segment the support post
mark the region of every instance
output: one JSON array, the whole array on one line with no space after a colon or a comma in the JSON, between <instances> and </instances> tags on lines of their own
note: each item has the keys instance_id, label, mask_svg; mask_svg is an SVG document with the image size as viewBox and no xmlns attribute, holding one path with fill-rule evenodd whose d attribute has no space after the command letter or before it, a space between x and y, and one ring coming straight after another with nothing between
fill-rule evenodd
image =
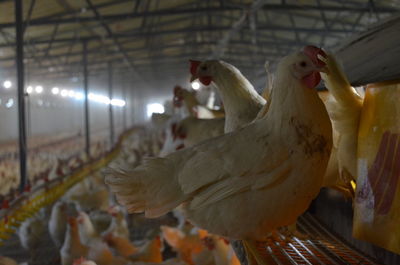
<instances>
[{"instance_id":1,"label":"support post","mask_svg":"<svg viewBox=\"0 0 400 265\"><path fill-rule=\"evenodd\" d=\"M89 112L88 81L87 57L87 41L83 41L82 46L82 50L83 70L83 74L84 92L85 96L84 101L84 105L85 125L85 149L87 156L88 160L90 160L90 127Z\"/></svg>"},{"instance_id":2,"label":"support post","mask_svg":"<svg viewBox=\"0 0 400 265\"><path fill-rule=\"evenodd\" d=\"M122 86L123 100L125 100L125 106L123 106L123 128L125 132L127 128L127 111L129 99L128 101L127 96L127 79L125 75L124 74L124 78L120 78L123 80Z\"/></svg>"},{"instance_id":3,"label":"support post","mask_svg":"<svg viewBox=\"0 0 400 265\"><path fill-rule=\"evenodd\" d=\"M17 77L18 108L19 136L19 150L20 172L20 192L23 192L27 183L27 148L26 125L25 109L24 92L24 66L23 61L24 57L23 44L23 26L24 28L23 19L23 5L22 0L14 0L15 8L15 12L16 34L16 55Z\"/></svg>"},{"instance_id":4,"label":"support post","mask_svg":"<svg viewBox=\"0 0 400 265\"><path fill-rule=\"evenodd\" d=\"M112 102L110 102L109 107L109 113L110 139L110 148L112 148L114 143L114 126L113 111L113 107L111 103ZM113 73L112 62L109 62L108 65L108 95L110 100L111 101L113 97Z\"/></svg>"}]
</instances>

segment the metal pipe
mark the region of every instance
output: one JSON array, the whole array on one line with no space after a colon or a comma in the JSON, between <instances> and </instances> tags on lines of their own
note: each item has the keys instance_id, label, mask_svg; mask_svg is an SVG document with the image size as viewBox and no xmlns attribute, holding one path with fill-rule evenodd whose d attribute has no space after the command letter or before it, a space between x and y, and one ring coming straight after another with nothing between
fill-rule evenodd
<instances>
[{"instance_id":1,"label":"metal pipe","mask_svg":"<svg viewBox=\"0 0 400 265\"><path fill-rule=\"evenodd\" d=\"M113 73L112 62L108 62L108 89L109 99L112 100L113 96ZM109 114L110 132L110 148L112 148L114 143L114 126L113 111L113 107L110 101L109 108Z\"/></svg>"},{"instance_id":2,"label":"metal pipe","mask_svg":"<svg viewBox=\"0 0 400 265\"><path fill-rule=\"evenodd\" d=\"M123 78L121 78L123 81L122 86L123 100L125 100L125 106L123 106L123 127L124 131L126 130L127 126L127 108L129 100L127 98L127 91L126 76L125 74Z\"/></svg>"},{"instance_id":3,"label":"metal pipe","mask_svg":"<svg viewBox=\"0 0 400 265\"><path fill-rule=\"evenodd\" d=\"M83 74L84 92L85 96L84 101L84 105L85 125L85 149L87 156L88 160L90 160L90 126L89 113L88 82L88 77L87 56L87 41L83 41L82 44L82 52Z\"/></svg>"},{"instance_id":4,"label":"metal pipe","mask_svg":"<svg viewBox=\"0 0 400 265\"><path fill-rule=\"evenodd\" d=\"M16 55L17 77L18 108L19 136L19 149L20 171L20 192L23 192L27 182L27 165L26 161L27 157L27 146L25 113L24 90L24 68L23 59L24 55L23 46L23 26L24 28L23 19L23 5L22 0L14 0L15 8L15 14L16 36Z\"/></svg>"}]
</instances>

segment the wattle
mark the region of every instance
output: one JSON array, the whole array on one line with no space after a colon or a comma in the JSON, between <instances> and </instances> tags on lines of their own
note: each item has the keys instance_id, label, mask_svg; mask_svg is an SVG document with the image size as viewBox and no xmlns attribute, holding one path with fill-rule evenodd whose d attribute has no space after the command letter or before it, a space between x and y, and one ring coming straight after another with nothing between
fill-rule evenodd
<instances>
[{"instance_id":1,"label":"wattle","mask_svg":"<svg viewBox=\"0 0 400 265\"><path fill-rule=\"evenodd\" d=\"M321 76L319 72L315 71L310 74L302 78L303 81L305 85L309 88L314 88L318 85L321 80Z\"/></svg>"},{"instance_id":2,"label":"wattle","mask_svg":"<svg viewBox=\"0 0 400 265\"><path fill-rule=\"evenodd\" d=\"M212 79L210 76L206 76L202 77L199 77L200 82L205 85L207 86L211 83Z\"/></svg>"}]
</instances>

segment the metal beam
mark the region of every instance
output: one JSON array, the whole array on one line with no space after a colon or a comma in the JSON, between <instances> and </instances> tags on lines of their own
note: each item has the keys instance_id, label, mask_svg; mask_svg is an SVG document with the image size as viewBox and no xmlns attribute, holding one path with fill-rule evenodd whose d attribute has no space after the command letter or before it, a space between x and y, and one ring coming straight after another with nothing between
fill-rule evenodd
<instances>
[{"instance_id":1,"label":"metal beam","mask_svg":"<svg viewBox=\"0 0 400 265\"><path fill-rule=\"evenodd\" d=\"M28 180L27 177L27 149L26 128L26 124L24 94L24 66L23 62L24 58L23 43L23 32L24 28L23 19L23 5L22 0L15 0L14 3L15 8L16 34L16 54L17 76L18 103L18 113L19 135L19 150L20 172L20 192L22 193L24 190Z\"/></svg>"},{"instance_id":2,"label":"metal beam","mask_svg":"<svg viewBox=\"0 0 400 265\"><path fill-rule=\"evenodd\" d=\"M136 75L139 77L141 76L136 70L131 60L127 54L124 50L122 46L119 42L117 38L115 38L111 29L106 23L103 18L92 3L91 0L86 0L86 2L95 15L95 16L98 21L106 31L108 35L108 38L111 38L115 44L118 50L122 55L124 57L125 61Z\"/></svg>"},{"instance_id":3,"label":"metal beam","mask_svg":"<svg viewBox=\"0 0 400 265\"><path fill-rule=\"evenodd\" d=\"M36 1L37 0L31 0L31 1L28 12L26 20L24 24L23 31L24 33L29 25L29 22L34 8Z\"/></svg>"},{"instance_id":4,"label":"metal beam","mask_svg":"<svg viewBox=\"0 0 400 265\"><path fill-rule=\"evenodd\" d=\"M84 102L84 108L85 128L85 149L87 156L88 161L90 161L90 126L89 113L88 82L87 51L87 42L83 40L82 45L82 57L83 71L83 75L84 95L85 95Z\"/></svg>"},{"instance_id":5,"label":"metal beam","mask_svg":"<svg viewBox=\"0 0 400 265\"><path fill-rule=\"evenodd\" d=\"M125 100L126 104L123 109L123 126L124 132L127 128L127 109L129 101L127 98L127 90L126 77L124 74L121 79L123 83L121 84L122 88L122 98Z\"/></svg>"},{"instance_id":6,"label":"metal beam","mask_svg":"<svg viewBox=\"0 0 400 265\"><path fill-rule=\"evenodd\" d=\"M193 8L177 9L175 8L158 10L136 13L131 13L131 12L113 15L109 15L101 16L105 20L122 20L145 17L158 16L171 16L201 13L209 14L210 13L234 11L242 11L243 9L239 7L227 6L222 7L215 7ZM316 6L312 5L296 5L266 4L261 8L267 11L297 11L301 10L306 11L343 12L346 11L354 13L365 12L371 11L369 7L356 6L352 7L345 7L329 5ZM66 24L73 23L92 22L98 19L95 17L73 17L71 18L57 18L53 19L43 18L38 18L30 21L29 26L36 26L54 24ZM398 12L399 10L395 8L379 7L375 7L374 12L379 13L385 13L390 14ZM0 28L14 27L15 23L0 23Z\"/></svg>"},{"instance_id":7,"label":"metal beam","mask_svg":"<svg viewBox=\"0 0 400 265\"><path fill-rule=\"evenodd\" d=\"M157 43L160 44L152 47L160 52L164 49L173 48L182 48L204 46L211 45L215 45L214 41L195 42L192 41L181 44L171 44ZM309 42L300 42L289 40L274 38L274 41L258 41L258 46L266 46L277 45L282 46L305 45L309 45ZM68 56L81 56L81 51L74 52L70 52L71 48L67 52L44 56L42 53L45 53L45 50L37 52L36 59L37 58L42 60L47 59L51 59L62 58ZM108 55L118 54L119 52L112 49L103 50L100 46L100 48L92 48L88 50L88 54L102 54L106 53ZM126 53L138 52L142 52L148 49L147 45L142 47L125 49ZM231 41L230 44L234 46L238 46L243 45L249 46L251 44L249 42L237 41ZM6 57L0 58L0 62L3 61L9 61L14 60L15 56ZM33 59L32 55L24 58L27 59ZM121 44L128 43L130 41L121 43ZM63 64L67 63L66 60ZM195 54L195 51L192 52Z\"/></svg>"},{"instance_id":8,"label":"metal beam","mask_svg":"<svg viewBox=\"0 0 400 265\"><path fill-rule=\"evenodd\" d=\"M109 108L109 116L110 136L110 149L113 147L114 143L114 125L113 110L113 106L110 101ZM109 62L108 65L108 96L111 101L113 97L113 67L112 62Z\"/></svg>"},{"instance_id":9,"label":"metal beam","mask_svg":"<svg viewBox=\"0 0 400 265\"><path fill-rule=\"evenodd\" d=\"M135 38L153 35L183 34L190 32L214 32L230 30L232 28L224 25L219 27L212 27L214 28L205 27L185 28L169 30L158 31L148 32L138 32L127 35L125 34L114 34L114 37L118 39L123 38ZM326 32L326 28L314 28L298 27L295 29L292 27L287 26L271 25L259 25L257 30L291 32L295 30L302 32L306 32L318 34ZM330 34L354 33L352 30L342 29L331 29ZM75 38L61 38L53 40L53 43L60 43L71 42L75 40ZM81 40L84 41L97 41L103 39L99 36L92 36L90 37L82 37ZM36 44L46 44L51 40L38 40L33 42ZM3 47L10 47L15 45L15 43L10 43L8 44L0 44L0 48ZM243 30L248 31L245 27Z\"/></svg>"}]
</instances>

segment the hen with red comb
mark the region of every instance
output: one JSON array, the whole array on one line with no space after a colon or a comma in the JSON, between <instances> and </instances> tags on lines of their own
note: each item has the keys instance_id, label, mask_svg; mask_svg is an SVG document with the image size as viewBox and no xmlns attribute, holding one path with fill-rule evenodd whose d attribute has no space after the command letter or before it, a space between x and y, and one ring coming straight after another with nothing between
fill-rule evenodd
<instances>
[{"instance_id":1,"label":"hen with red comb","mask_svg":"<svg viewBox=\"0 0 400 265\"><path fill-rule=\"evenodd\" d=\"M303 79L315 71L319 71L321 67L313 62L311 56L303 52L297 52L283 58L278 65L272 89L272 100L267 114L239 129L188 148L170 154L163 158L151 158L135 169L129 170L111 168L107 171L105 180L120 203L126 206L129 212L144 212L147 217L151 218L160 216L181 205L186 217L194 224L212 233L230 238L243 240L246 249L250 251L259 264L271 264L262 256L257 254L255 240L263 240L274 230L294 223L307 208L320 189L330 154L332 143L332 133L331 124L324 105L315 90L308 88ZM207 64L201 63L198 68L197 75L215 70L215 63ZM221 71L235 71L232 67ZM228 80L220 80L222 85Z\"/></svg>"},{"instance_id":2,"label":"hen with red comb","mask_svg":"<svg viewBox=\"0 0 400 265\"><path fill-rule=\"evenodd\" d=\"M208 85L212 82L214 82L216 89L224 104L225 114L225 132L230 132L239 128L253 121L257 114L265 103L265 99L260 96L249 81L246 78L236 67L226 62L219 60L211 60L199 63L198 61L191 61L190 71L192 75L191 81L198 78L204 85Z\"/></svg>"}]
</instances>

